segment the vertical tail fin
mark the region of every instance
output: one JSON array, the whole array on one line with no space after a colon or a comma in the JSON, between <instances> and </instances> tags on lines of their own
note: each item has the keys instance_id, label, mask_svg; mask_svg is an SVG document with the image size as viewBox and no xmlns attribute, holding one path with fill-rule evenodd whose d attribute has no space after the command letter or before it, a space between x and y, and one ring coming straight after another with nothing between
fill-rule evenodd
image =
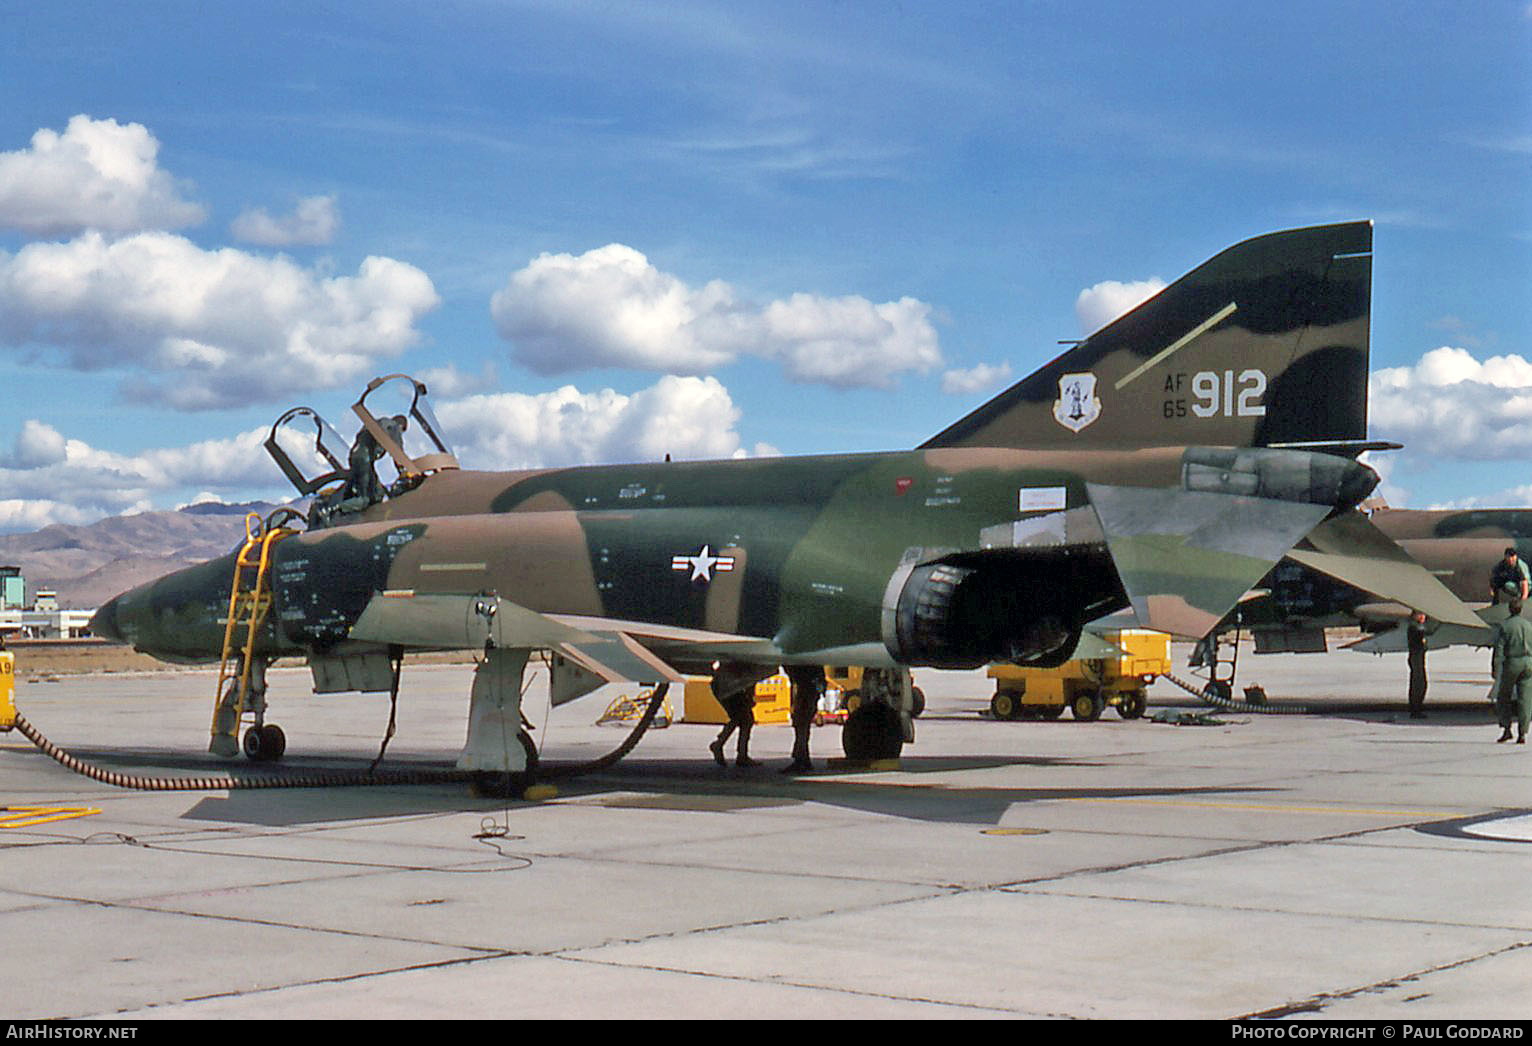
<instances>
[{"instance_id":1,"label":"vertical tail fin","mask_svg":"<svg viewBox=\"0 0 1532 1046\"><path fill-rule=\"evenodd\" d=\"M1363 221L1270 233L1230 247L923 444L925 448L955 446L1095 448L1180 445L1255 446L1356 442L1366 440L1372 225Z\"/></svg>"}]
</instances>

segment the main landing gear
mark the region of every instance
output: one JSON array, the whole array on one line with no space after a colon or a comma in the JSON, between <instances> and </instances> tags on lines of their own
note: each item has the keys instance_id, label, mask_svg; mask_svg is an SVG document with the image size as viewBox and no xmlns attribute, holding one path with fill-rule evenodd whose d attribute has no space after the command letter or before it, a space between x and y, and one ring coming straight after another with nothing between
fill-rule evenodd
<instances>
[{"instance_id":1,"label":"main landing gear","mask_svg":"<svg viewBox=\"0 0 1532 1046\"><path fill-rule=\"evenodd\" d=\"M467 740L456 764L459 770L474 771L476 790L488 795L517 794L531 784L537 772L538 752L521 716L522 683L530 650L489 647L475 671L472 687Z\"/></svg>"},{"instance_id":2,"label":"main landing gear","mask_svg":"<svg viewBox=\"0 0 1532 1046\"><path fill-rule=\"evenodd\" d=\"M916 714L917 692L907 668L891 669L867 669L862 676L861 701L848 717L842 730L842 745L847 758L858 763L899 758L903 745L914 740L913 718Z\"/></svg>"}]
</instances>

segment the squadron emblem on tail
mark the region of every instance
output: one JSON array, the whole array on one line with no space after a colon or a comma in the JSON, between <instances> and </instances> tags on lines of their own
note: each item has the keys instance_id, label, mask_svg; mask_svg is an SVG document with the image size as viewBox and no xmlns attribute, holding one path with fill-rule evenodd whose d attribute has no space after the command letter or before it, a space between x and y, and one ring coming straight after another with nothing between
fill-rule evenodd
<instances>
[{"instance_id":1,"label":"squadron emblem on tail","mask_svg":"<svg viewBox=\"0 0 1532 1046\"><path fill-rule=\"evenodd\" d=\"M1094 373L1083 373L1065 374L1059 378L1059 396L1054 405L1054 417L1060 424L1074 432L1079 432L1096 420L1101 415L1101 403L1095 394L1096 378Z\"/></svg>"}]
</instances>

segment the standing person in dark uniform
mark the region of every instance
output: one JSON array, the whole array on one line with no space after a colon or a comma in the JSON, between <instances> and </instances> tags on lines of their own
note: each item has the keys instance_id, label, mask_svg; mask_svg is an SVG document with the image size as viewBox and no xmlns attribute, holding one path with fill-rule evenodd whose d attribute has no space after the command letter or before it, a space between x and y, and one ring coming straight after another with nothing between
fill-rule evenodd
<instances>
[{"instance_id":1,"label":"standing person in dark uniform","mask_svg":"<svg viewBox=\"0 0 1532 1046\"><path fill-rule=\"evenodd\" d=\"M1427 640L1426 615L1417 610L1412 616L1407 631L1407 641L1409 677L1408 701L1410 719L1426 719L1423 704L1427 688L1426 661Z\"/></svg>"},{"instance_id":2,"label":"standing person in dark uniform","mask_svg":"<svg viewBox=\"0 0 1532 1046\"><path fill-rule=\"evenodd\" d=\"M748 666L723 664L715 670L711 683L712 693L729 717L717 738L708 746L719 766L728 766L723 752L725 743L737 728L739 734L736 753L736 767L758 766L759 762L748 755L750 735L755 722L753 713L755 684L762 676Z\"/></svg>"},{"instance_id":3,"label":"standing person in dark uniform","mask_svg":"<svg viewBox=\"0 0 1532 1046\"><path fill-rule=\"evenodd\" d=\"M1532 718L1532 623L1521 617L1522 602L1513 598L1508 605L1509 616L1495 626L1493 637L1493 665L1498 682L1497 709L1502 732L1497 742L1510 741L1512 719L1518 720L1519 730L1516 743L1525 744L1529 722Z\"/></svg>"},{"instance_id":4,"label":"standing person in dark uniform","mask_svg":"<svg viewBox=\"0 0 1532 1046\"><path fill-rule=\"evenodd\" d=\"M791 720L794 732L794 741L791 763L781 772L786 773L812 772L813 766L810 756L810 735L821 698L825 692L827 684L823 666L787 666L786 670L791 686Z\"/></svg>"}]
</instances>

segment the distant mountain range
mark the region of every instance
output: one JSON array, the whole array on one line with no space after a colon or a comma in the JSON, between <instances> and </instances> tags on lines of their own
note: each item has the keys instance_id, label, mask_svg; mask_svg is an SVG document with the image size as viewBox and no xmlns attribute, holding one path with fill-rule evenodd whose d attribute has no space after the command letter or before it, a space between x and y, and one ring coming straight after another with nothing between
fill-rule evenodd
<instances>
[{"instance_id":1,"label":"distant mountain range","mask_svg":"<svg viewBox=\"0 0 1532 1046\"><path fill-rule=\"evenodd\" d=\"M246 513L256 512L265 518L277 505L257 502L237 505L203 503L176 510L106 518L85 526L54 524L32 533L0 535L0 564L19 566L26 581L29 600L39 588L56 590L61 609L91 609L123 591L168 572L228 553L244 538Z\"/></svg>"}]
</instances>

